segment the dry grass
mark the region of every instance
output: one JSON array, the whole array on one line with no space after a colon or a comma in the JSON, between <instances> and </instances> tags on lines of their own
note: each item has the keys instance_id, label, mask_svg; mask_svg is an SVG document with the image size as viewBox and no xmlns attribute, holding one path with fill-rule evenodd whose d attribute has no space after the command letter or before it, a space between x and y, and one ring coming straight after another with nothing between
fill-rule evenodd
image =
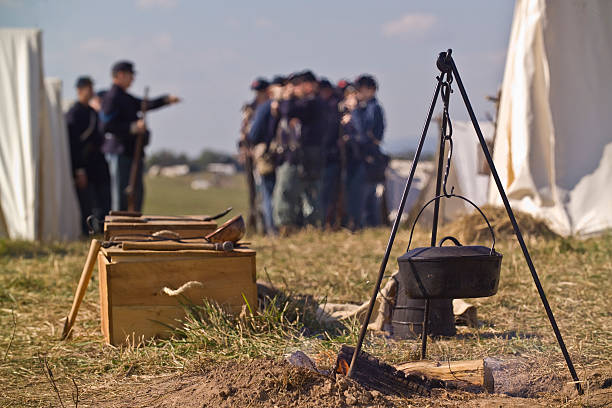
<instances>
[{"instance_id":1,"label":"dry grass","mask_svg":"<svg viewBox=\"0 0 612 408\"><path fill-rule=\"evenodd\" d=\"M73 406L74 380L79 389L79 406L95 406L91 401L103 394L107 397L121 393L126 376L136 376L141 382L152 376L193 369L220 359L266 356L279 357L293 349L300 348L316 356L320 363L330 363L342 342L355 343L358 326L350 322L344 329L322 332L305 311L304 300L360 303L369 297L388 236L387 229L375 229L357 233L305 231L285 239L250 237L257 254L258 278L269 279L290 296L274 303L274 308L250 321L238 322L205 304L186 326L192 332L172 341L160 341L119 348L103 345L99 329L97 278L90 286L78 316L72 341L58 342L63 318L68 312L88 246L86 242L41 245L18 242L0 241L0 359L0 407L59 406L58 398L45 373L42 362L46 358L65 406ZM583 241L538 234L528 228L527 242L565 340L581 378L596 382L593 372L611 373L612 359L612 300L612 236L608 235ZM499 294L491 298L475 299L483 325L477 329L461 328L458 337L431 340L428 357L442 360L517 355L528 358L535 376L569 379L564 362L517 244L507 236L499 239L498 250L504 254ZM395 341L369 335L364 349L389 362L405 361L416 358L418 345L416 340ZM397 268L395 258L406 249L408 232L401 229L388 268L389 274ZM568 402L559 396L545 394L543 402L556 405ZM416 244L427 244L427 234L420 230ZM228 332L231 344L221 342ZM248 325L237 330L237 324Z\"/></svg>"}]
</instances>

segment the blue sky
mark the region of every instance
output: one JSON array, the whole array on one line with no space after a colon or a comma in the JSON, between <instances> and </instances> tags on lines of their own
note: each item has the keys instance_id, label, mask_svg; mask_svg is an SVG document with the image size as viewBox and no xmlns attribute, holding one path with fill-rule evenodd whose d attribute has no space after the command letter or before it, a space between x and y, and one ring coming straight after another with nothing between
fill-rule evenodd
<instances>
[{"instance_id":1,"label":"blue sky","mask_svg":"<svg viewBox=\"0 0 612 408\"><path fill-rule=\"evenodd\" d=\"M238 135L241 104L251 98L249 84L255 76L270 76L307 68L334 81L366 72L374 74L380 82L379 98L386 112L387 126L384 143L387 150L401 150L415 147L435 82L435 58L439 52L451 48L478 117L483 118L495 108L483 98L495 93L501 84L514 6L514 1L316 1L302 2L280 1L243 2L233 1L216 2L179 0L31 1L0 0L0 27L35 27L43 29L44 75L64 79L64 98L74 98L74 81L78 75L87 74L93 77L99 90L109 86L111 64L118 59L129 59L135 62L138 75L131 92L140 95L147 84L153 95L168 92L184 97L184 102L151 114L148 119L154 135L149 151L168 148L195 156L205 147L233 153ZM451 102L451 115L458 120L468 119L457 92Z\"/></svg>"}]
</instances>

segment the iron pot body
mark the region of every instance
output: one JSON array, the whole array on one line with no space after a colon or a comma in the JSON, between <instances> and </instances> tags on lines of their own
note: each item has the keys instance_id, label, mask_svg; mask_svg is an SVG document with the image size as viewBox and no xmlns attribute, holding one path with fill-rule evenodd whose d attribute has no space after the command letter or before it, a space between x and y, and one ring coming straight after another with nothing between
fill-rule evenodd
<instances>
[{"instance_id":1,"label":"iron pot body","mask_svg":"<svg viewBox=\"0 0 612 408\"><path fill-rule=\"evenodd\" d=\"M405 284L403 289L410 298L421 299L446 299L488 297L494 295L498 289L502 257L500 253L483 246L453 246L443 247L434 247L414 248L398 258L399 269L402 280Z\"/></svg>"}]
</instances>

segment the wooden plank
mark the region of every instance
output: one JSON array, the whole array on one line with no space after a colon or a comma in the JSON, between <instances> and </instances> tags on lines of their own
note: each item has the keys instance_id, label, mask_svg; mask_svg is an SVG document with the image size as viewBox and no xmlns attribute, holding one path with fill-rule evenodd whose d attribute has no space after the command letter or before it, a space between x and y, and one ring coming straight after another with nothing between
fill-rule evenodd
<instances>
[{"instance_id":1,"label":"wooden plank","mask_svg":"<svg viewBox=\"0 0 612 408\"><path fill-rule=\"evenodd\" d=\"M407 374L420 374L424 375L428 378L432 378L444 381L460 381L469 383L476 386L483 386L484 380L484 367L483 360L468 360L440 362L436 361L423 360L421 361L410 362L398 365L395 368Z\"/></svg>"},{"instance_id":2,"label":"wooden plank","mask_svg":"<svg viewBox=\"0 0 612 408\"><path fill-rule=\"evenodd\" d=\"M175 327L179 324L177 320L184 318L184 310L179 306L113 306L111 311L114 317L111 331L112 335L109 339L110 344L117 345L125 344L133 339L137 341L144 339L145 340L153 338L167 338L171 335L172 330L163 324Z\"/></svg>"},{"instance_id":3,"label":"wooden plank","mask_svg":"<svg viewBox=\"0 0 612 408\"><path fill-rule=\"evenodd\" d=\"M151 235L159 231L165 230L169 230L177 233L180 238L192 238L203 237L216 230L216 223L211 223L211 225L181 225L171 222L170 224L166 223L152 224L148 223L138 224L105 224L104 233L105 240L109 240L115 237L119 237L120 238L132 235L136 236L141 235Z\"/></svg>"},{"instance_id":4,"label":"wooden plank","mask_svg":"<svg viewBox=\"0 0 612 408\"><path fill-rule=\"evenodd\" d=\"M109 263L105 255L101 252L98 253L99 290L100 300L101 329L107 343L110 342L111 337L110 330L110 301L108 289L107 270Z\"/></svg>"},{"instance_id":5,"label":"wooden plank","mask_svg":"<svg viewBox=\"0 0 612 408\"><path fill-rule=\"evenodd\" d=\"M179 297L171 297L162 292L163 288L175 290L188 282L201 282L201 286L196 286L185 290L182 294L198 305L203 298L213 299L222 304L226 303L232 306L233 310L239 309L244 302L241 295L243 292L251 304L256 304L257 298L257 291L253 273L254 268L250 258L234 258L226 257L220 258L177 260L170 260L142 263L114 263L108 279L112 282L112 292L113 306L142 305L177 305Z\"/></svg>"},{"instance_id":6,"label":"wooden plank","mask_svg":"<svg viewBox=\"0 0 612 408\"><path fill-rule=\"evenodd\" d=\"M157 262L172 259L176 260L183 259L221 258L240 257L254 257L256 253L254 250L246 248L237 248L230 252L203 250L160 251L146 250L135 250L125 251L119 247L101 248L102 252L115 263L122 262Z\"/></svg>"}]
</instances>

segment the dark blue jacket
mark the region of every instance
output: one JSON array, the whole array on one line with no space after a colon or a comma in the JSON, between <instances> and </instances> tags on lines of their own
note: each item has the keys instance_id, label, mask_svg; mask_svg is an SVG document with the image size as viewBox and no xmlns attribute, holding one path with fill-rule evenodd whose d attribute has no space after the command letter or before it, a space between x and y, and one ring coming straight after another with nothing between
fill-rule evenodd
<instances>
[{"instance_id":1,"label":"dark blue jacket","mask_svg":"<svg viewBox=\"0 0 612 408\"><path fill-rule=\"evenodd\" d=\"M127 93L117 85L113 85L109 91L104 95L100 116L102 120L102 128L103 132L111 133L123 147L123 154L132 156L134 152L136 139L134 134L130 132L132 123L139 119L138 114L142 108L143 100ZM167 95L163 95L157 98L148 100L146 110L152 110L167 105ZM148 141L148 131L145 137L145 141Z\"/></svg>"},{"instance_id":2,"label":"dark blue jacket","mask_svg":"<svg viewBox=\"0 0 612 408\"><path fill-rule=\"evenodd\" d=\"M279 109L281 114L289 118L296 118L300 120L301 124L301 129L300 142L302 147L322 147L325 123L325 107L323 101L317 96L313 95L298 99L296 98L281 102Z\"/></svg>"},{"instance_id":3,"label":"dark blue jacket","mask_svg":"<svg viewBox=\"0 0 612 408\"><path fill-rule=\"evenodd\" d=\"M249 134L246 136L250 144L255 145L261 143L269 144L275 137L279 119L278 117L272 114L271 107L272 100L268 100L257 107L254 116Z\"/></svg>"},{"instance_id":4,"label":"dark blue jacket","mask_svg":"<svg viewBox=\"0 0 612 408\"><path fill-rule=\"evenodd\" d=\"M96 111L88 105L76 102L65 115L66 123L68 130L72 168L73 172L79 169L84 169L90 181L99 182L105 182L109 180L108 169L105 159L100 149L103 142L103 137L99 130L98 115Z\"/></svg>"},{"instance_id":5,"label":"dark blue jacket","mask_svg":"<svg viewBox=\"0 0 612 408\"><path fill-rule=\"evenodd\" d=\"M363 131L364 131L365 135L374 141L380 142L382 141L385 127L384 113L382 108L376 98L372 98L363 105L359 108Z\"/></svg>"},{"instance_id":6,"label":"dark blue jacket","mask_svg":"<svg viewBox=\"0 0 612 408\"><path fill-rule=\"evenodd\" d=\"M339 139L340 135L340 113L338 109L338 105L339 99L334 96L327 100L322 100L325 108L325 122L323 128L323 145L326 163L338 163L340 159Z\"/></svg>"},{"instance_id":7,"label":"dark blue jacket","mask_svg":"<svg viewBox=\"0 0 612 408\"><path fill-rule=\"evenodd\" d=\"M345 143L345 149L347 164L353 165L363 161L370 145L372 144L368 137L365 135L363 127L363 119L361 118L362 112L357 109L351 112L351 117L350 121L342 126L343 134L348 137Z\"/></svg>"}]
</instances>

